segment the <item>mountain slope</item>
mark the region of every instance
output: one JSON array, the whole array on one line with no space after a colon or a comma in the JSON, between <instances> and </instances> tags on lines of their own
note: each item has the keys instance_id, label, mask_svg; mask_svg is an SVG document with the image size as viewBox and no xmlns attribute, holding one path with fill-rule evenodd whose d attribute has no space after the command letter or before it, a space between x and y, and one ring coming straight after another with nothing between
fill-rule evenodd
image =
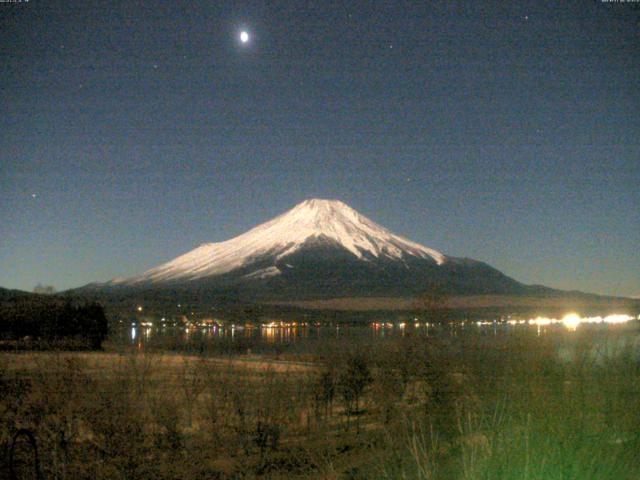
<instances>
[{"instance_id":1,"label":"mountain slope","mask_svg":"<svg viewBox=\"0 0 640 480\"><path fill-rule=\"evenodd\" d=\"M122 282L126 284L153 283L185 280L190 281L227 273L257 261L260 257L271 256L276 262L293 254L314 240L324 239L340 246L361 260L384 257L401 260L403 256L409 255L442 264L446 258L443 254L393 234L386 229L363 216L342 202L313 199L302 202L291 210L228 241L205 244L169 262L146 272L142 275ZM265 268L256 270L248 275L260 278L276 275L280 273L275 264Z\"/></svg>"},{"instance_id":2,"label":"mountain slope","mask_svg":"<svg viewBox=\"0 0 640 480\"><path fill-rule=\"evenodd\" d=\"M481 262L448 256L399 236L370 220L340 201L313 199L302 202L287 212L228 241L205 244L175 259L133 278L86 286L90 289L115 292L138 291L154 291L183 296L188 293L204 298L220 294L256 299L298 299L385 295L404 296L418 293L437 283L443 290L456 294L526 293L528 287L506 276L497 270Z\"/></svg>"}]
</instances>

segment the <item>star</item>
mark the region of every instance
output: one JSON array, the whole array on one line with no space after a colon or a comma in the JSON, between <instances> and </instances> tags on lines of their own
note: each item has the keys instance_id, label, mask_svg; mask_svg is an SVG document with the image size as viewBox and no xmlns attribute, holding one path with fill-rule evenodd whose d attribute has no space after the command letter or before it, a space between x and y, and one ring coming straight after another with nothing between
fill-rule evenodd
<instances>
[{"instance_id":1,"label":"star","mask_svg":"<svg viewBox=\"0 0 640 480\"><path fill-rule=\"evenodd\" d=\"M37 195L36 193L32 193L31 196L31 197L35 199L36 197L37 199Z\"/></svg>"}]
</instances>

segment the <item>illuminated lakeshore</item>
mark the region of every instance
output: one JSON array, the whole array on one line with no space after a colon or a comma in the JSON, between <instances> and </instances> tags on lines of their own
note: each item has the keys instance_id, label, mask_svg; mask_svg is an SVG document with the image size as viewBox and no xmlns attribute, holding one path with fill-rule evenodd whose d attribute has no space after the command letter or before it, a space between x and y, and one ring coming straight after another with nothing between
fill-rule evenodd
<instances>
[{"instance_id":1,"label":"illuminated lakeshore","mask_svg":"<svg viewBox=\"0 0 640 480\"><path fill-rule=\"evenodd\" d=\"M442 323L422 321L417 318L401 321L377 321L358 324L350 323L322 323L318 322L273 320L264 323L250 322L229 323L218 319L189 320L185 318L177 320L168 320L164 317L160 320L154 321L150 319L131 323L126 335L128 341L136 343L146 342L152 339L173 338L179 342L228 340L233 341L261 339L269 343L295 343L297 339L338 337L342 335L382 337L406 334L411 331L426 335L462 332L472 333L490 329L496 334L500 332L506 333L512 328L528 328L535 327L534 333L539 335L549 328L560 327L568 331L576 331L581 325L606 326L615 326L640 321L640 315L614 313L602 316L581 316L576 313L568 313L564 316L552 317L540 316L529 318L506 317L487 320L460 320ZM119 339L124 340L121 334Z\"/></svg>"}]
</instances>

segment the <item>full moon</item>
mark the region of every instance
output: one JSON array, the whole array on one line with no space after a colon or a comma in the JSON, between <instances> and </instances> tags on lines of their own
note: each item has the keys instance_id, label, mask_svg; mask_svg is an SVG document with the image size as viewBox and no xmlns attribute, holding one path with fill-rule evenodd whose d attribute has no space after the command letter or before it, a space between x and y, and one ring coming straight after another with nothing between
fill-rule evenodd
<instances>
[{"instance_id":1,"label":"full moon","mask_svg":"<svg viewBox=\"0 0 640 480\"><path fill-rule=\"evenodd\" d=\"M247 43L249 40L249 35L247 31L242 31L240 34L240 41L243 43Z\"/></svg>"}]
</instances>

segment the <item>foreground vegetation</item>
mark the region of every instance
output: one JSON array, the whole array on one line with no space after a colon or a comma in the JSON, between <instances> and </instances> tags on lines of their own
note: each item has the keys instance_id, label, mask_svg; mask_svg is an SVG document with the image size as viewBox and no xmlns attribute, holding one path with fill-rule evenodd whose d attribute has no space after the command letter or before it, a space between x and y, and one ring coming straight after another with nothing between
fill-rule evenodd
<instances>
[{"instance_id":1,"label":"foreground vegetation","mask_svg":"<svg viewBox=\"0 0 640 480\"><path fill-rule=\"evenodd\" d=\"M431 337L409 332L404 338L362 343L327 340L305 361L278 361L268 355L223 357L129 350L88 353L3 353L0 360L0 476L9 476L11 457L16 478L27 478L37 467L42 478L209 478L552 479L640 479L640 363L632 335L612 328L603 341L602 332L586 329L557 336L506 335L500 336ZM30 435L36 441L38 461L35 457Z\"/></svg>"}]
</instances>

